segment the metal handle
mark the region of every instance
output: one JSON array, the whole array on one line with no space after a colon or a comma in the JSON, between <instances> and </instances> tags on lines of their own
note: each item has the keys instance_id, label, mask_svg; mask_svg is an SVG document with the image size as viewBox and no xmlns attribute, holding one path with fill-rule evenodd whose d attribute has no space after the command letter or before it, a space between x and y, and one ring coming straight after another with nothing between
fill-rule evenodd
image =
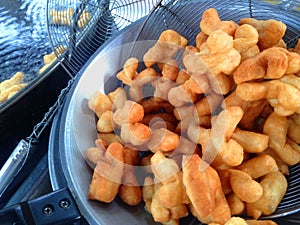
<instances>
[{"instance_id":1,"label":"metal handle","mask_svg":"<svg viewBox=\"0 0 300 225\"><path fill-rule=\"evenodd\" d=\"M24 165L29 153L30 146L29 143L24 140L21 140L18 144L17 146L11 154L3 166L0 171L0 198L12 182Z\"/></svg>"}]
</instances>

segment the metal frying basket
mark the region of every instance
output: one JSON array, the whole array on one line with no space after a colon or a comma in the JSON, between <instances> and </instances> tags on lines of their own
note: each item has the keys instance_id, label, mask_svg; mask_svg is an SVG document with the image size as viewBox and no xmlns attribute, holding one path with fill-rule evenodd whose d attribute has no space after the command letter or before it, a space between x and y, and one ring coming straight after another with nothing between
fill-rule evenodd
<instances>
[{"instance_id":1,"label":"metal frying basket","mask_svg":"<svg viewBox=\"0 0 300 225\"><path fill-rule=\"evenodd\" d=\"M22 169L27 159L33 155L28 153L33 151L32 145L38 142L41 135L47 126L51 123L57 112L62 105L67 94L70 90L79 71L96 50L107 40L112 37L115 33L148 14L155 4L157 0L116 0L112 1L108 0L48 0L46 10L46 19L49 38L53 52L49 60L49 66L44 70L46 71L52 68L52 65L60 64L68 74L70 78L67 86L61 90L60 94L54 105L50 107L40 122L34 126L32 133L18 144L4 164L0 171L0 200L11 187L15 178Z\"/></svg>"},{"instance_id":2,"label":"metal frying basket","mask_svg":"<svg viewBox=\"0 0 300 225\"><path fill-rule=\"evenodd\" d=\"M50 42L54 52L61 64L69 73L72 76L76 75L87 60L105 41L118 31L148 14L155 4L156 0L139 0L135 1L125 0L116 0L112 1L108 0L47 0L47 25Z\"/></svg>"},{"instance_id":3,"label":"metal frying basket","mask_svg":"<svg viewBox=\"0 0 300 225\"><path fill-rule=\"evenodd\" d=\"M221 20L232 20L238 23L241 18L251 17L260 20L273 19L284 22L287 26L287 30L284 39L288 48L295 46L300 36L300 12L299 11L300 1L272 1L272 4L262 1L254 0L244 0L240 1L232 0L226 0L220 1L214 0L210 1L198 0L190 0L180 1L170 0L168 1L160 1L147 18L139 31L138 40L146 40L157 39L162 31L166 29L173 29L188 39L190 44L195 46L195 40L197 35L200 31L199 23L203 12L209 8L215 8L218 12ZM275 212L271 215L262 217L263 218L277 218L286 216L300 211L300 165L295 165L290 168L290 173L287 178L288 182L288 188L287 193ZM149 31L153 32L149 35Z\"/></svg>"}]
</instances>

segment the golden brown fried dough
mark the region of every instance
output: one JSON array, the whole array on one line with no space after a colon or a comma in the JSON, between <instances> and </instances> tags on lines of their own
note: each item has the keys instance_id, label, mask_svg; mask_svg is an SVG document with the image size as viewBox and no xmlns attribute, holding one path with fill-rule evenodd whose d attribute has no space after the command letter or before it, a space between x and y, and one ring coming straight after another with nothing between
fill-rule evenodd
<instances>
[{"instance_id":1,"label":"golden brown fried dough","mask_svg":"<svg viewBox=\"0 0 300 225\"><path fill-rule=\"evenodd\" d=\"M259 218L262 215L269 215L273 213L282 199L286 192L287 188L287 183L286 179L282 173L278 171L276 172L272 172L268 174L261 180L260 184L263 188L263 193L262 197L258 200L254 202L250 203L247 203L247 214L255 219Z\"/></svg>"},{"instance_id":2,"label":"golden brown fried dough","mask_svg":"<svg viewBox=\"0 0 300 225\"><path fill-rule=\"evenodd\" d=\"M239 21L241 25L245 24L249 24L256 28L259 34L259 40L258 44L261 50L263 50L272 47L276 45L280 42L284 35L286 30L286 25L282 22L270 19L268 20L259 20L252 18L244 18Z\"/></svg>"},{"instance_id":3,"label":"golden brown fried dough","mask_svg":"<svg viewBox=\"0 0 300 225\"><path fill-rule=\"evenodd\" d=\"M231 137L233 139L236 141L243 147L244 151L248 152L249 153L259 153L264 151L268 146L269 137L266 135L249 131L245 131L238 128L236 128Z\"/></svg>"},{"instance_id":4,"label":"golden brown fried dough","mask_svg":"<svg viewBox=\"0 0 300 225\"><path fill-rule=\"evenodd\" d=\"M102 159L97 162L97 163L89 189L88 196L89 199L97 200L108 203L113 201L118 193L121 183L122 175L123 177L124 159L123 146L117 142L112 142L108 147Z\"/></svg>"},{"instance_id":5,"label":"golden brown fried dough","mask_svg":"<svg viewBox=\"0 0 300 225\"><path fill-rule=\"evenodd\" d=\"M238 170L234 169L230 169L230 183L233 191L242 201L249 202L254 202L261 198L263 194L263 189L261 185L259 183L252 179L250 175L249 175L245 172Z\"/></svg>"},{"instance_id":6,"label":"golden brown fried dough","mask_svg":"<svg viewBox=\"0 0 300 225\"><path fill-rule=\"evenodd\" d=\"M238 169L245 172L250 175L253 179L256 179L265 175L271 172L273 172L278 171L278 167L275 160L272 156L266 154L262 154L262 155L257 156L248 160L244 162L239 166L236 168Z\"/></svg>"}]
</instances>

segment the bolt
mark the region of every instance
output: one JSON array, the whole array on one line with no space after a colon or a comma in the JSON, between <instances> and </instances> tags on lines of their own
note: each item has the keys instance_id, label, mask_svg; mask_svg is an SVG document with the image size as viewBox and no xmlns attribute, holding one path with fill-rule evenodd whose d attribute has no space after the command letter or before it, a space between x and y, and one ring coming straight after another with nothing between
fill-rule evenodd
<instances>
[{"instance_id":1,"label":"bolt","mask_svg":"<svg viewBox=\"0 0 300 225\"><path fill-rule=\"evenodd\" d=\"M66 209L70 206L70 202L66 199L64 199L60 201L59 204L60 207Z\"/></svg>"},{"instance_id":2,"label":"bolt","mask_svg":"<svg viewBox=\"0 0 300 225\"><path fill-rule=\"evenodd\" d=\"M43 209L43 213L47 215L49 215L53 213L53 211L54 211L52 206L50 205L46 205Z\"/></svg>"}]
</instances>

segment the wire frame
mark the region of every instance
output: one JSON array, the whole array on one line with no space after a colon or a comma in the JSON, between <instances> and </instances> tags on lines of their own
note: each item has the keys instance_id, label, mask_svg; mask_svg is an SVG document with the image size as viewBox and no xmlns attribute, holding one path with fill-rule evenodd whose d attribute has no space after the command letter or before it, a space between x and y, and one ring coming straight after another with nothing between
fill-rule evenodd
<instances>
[{"instance_id":1,"label":"wire frame","mask_svg":"<svg viewBox=\"0 0 300 225\"><path fill-rule=\"evenodd\" d=\"M149 14L156 2L155 0L116 0L112 1L108 0L48 0L47 5L47 23L49 39L54 52L61 64L69 74L72 77L74 77L92 54L107 40L114 34L129 25L141 18Z\"/></svg>"},{"instance_id":2,"label":"wire frame","mask_svg":"<svg viewBox=\"0 0 300 225\"><path fill-rule=\"evenodd\" d=\"M279 1L275 4L270 4L264 1L250 0L244 0L240 1L234 0L225 0L221 1L215 0L210 1L198 0L189 0L175 1L170 0L168 1L160 1L146 19L143 25L140 29L137 40L157 40L163 30L169 29L173 29L187 38L190 44L195 46L195 40L197 35L200 31L199 23L203 12L209 8L215 8L218 12L221 20L232 20L238 23L240 19L249 17L261 20L273 19L284 22L287 26L287 30L284 39L288 48L294 48L300 36L300 12L296 10L295 5L287 4L287 1ZM290 173L287 177L288 183L288 189L285 196L275 212L271 215L260 218L277 218L282 217L300 212L300 165L295 165L290 168ZM198 221L188 221L189 224L198 224ZM139 49L133 49L133 53L139 51ZM292 220L295 221L295 216ZM279 220L283 221L284 219Z\"/></svg>"}]
</instances>

